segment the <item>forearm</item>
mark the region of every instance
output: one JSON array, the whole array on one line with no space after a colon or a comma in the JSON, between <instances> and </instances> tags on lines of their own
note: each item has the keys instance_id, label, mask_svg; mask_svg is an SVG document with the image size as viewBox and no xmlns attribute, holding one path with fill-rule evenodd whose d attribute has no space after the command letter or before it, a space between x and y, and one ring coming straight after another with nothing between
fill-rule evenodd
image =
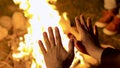
<instances>
[{"instance_id":1,"label":"forearm","mask_svg":"<svg viewBox=\"0 0 120 68\"><path fill-rule=\"evenodd\" d=\"M53 64L49 64L45 65L48 67L46 68L70 68L70 66L65 64L59 63L55 63Z\"/></svg>"},{"instance_id":2,"label":"forearm","mask_svg":"<svg viewBox=\"0 0 120 68\"><path fill-rule=\"evenodd\" d=\"M50 65L46 67L48 68L63 68L63 66L62 65L54 64L55 65Z\"/></svg>"},{"instance_id":3,"label":"forearm","mask_svg":"<svg viewBox=\"0 0 120 68\"><path fill-rule=\"evenodd\" d=\"M89 55L91 56L100 62L102 53L104 49L97 46L97 44L89 42L89 44L87 43L85 43L86 46L85 47Z\"/></svg>"},{"instance_id":4,"label":"forearm","mask_svg":"<svg viewBox=\"0 0 120 68\"><path fill-rule=\"evenodd\" d=\"M56 64L53 66L47 66L47 68L68 68L70 67L65 67L62 65L56 65Z\"/></svg>"},{"instance_id":5,"label":"forearm","mask_svg":"<svg viewBox=\"0 0 120 68\"><path fill-rule=\"evenodd\" d=\"M92 51L87 52L94 58L99 61L99 64L101 62L101 58L103 51L103 49L101 48L96 48L92 49Z\"/></svg>"}]
</instances>

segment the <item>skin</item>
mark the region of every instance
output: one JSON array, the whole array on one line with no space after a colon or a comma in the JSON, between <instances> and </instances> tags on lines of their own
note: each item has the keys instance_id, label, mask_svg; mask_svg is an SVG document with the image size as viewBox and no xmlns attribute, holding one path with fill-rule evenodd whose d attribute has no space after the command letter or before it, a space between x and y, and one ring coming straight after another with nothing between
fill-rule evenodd
<instances>
[{"instance_id":1,"label":"skin","mask_svg":"<svg viewBox=\"0 0 120 68\"><path fill-rule=\"evenodd\" d=\"M62 44L60 33L58 28L56 26L55 29L55 34L54 36L53 31L51 27L48 28L48 35L45 31L43 34L44 39L45 43L45 45L42 44L44 43L40 40L39 40L38 44L39 42L40 47L44 57L46 64L47 68L69 68L69 67L71 64L73 60L74 56L74 42L76 42L75 45L76 46L78 50L82 52L90 55L96 59L100 62L101 55L103 51L103 50L100 46L98 39L98 32L96 26L94 26L94 29L91 24L91 19L89 18L87 18L87 21L85 20L83 15L80 15L80 17L75 17L75 21L77 30L79 34L80 37L81 35L81 40L76 40L74 35L71 35L69 43L69 48L68 52L65 50ZM45 46L46 46L46 48L44 47ZM48 36L49 34L49 38ZM73 39L74 37L74 41Z\"/></svg>"},{"instance_id":2,"label":"skin","mask_svg":"<svg viewBox=\"0 0 120 68\"><path fill-rule=\"evenodd\" d=\"M52 27L49 27L48 30L48 35L45 31L43 34L44 39L45 43L45 45L44 45L43 44L43 43L40 39L38 43L39 43L41 51L42 51L44 58L47 68L69 68L69 67L71 64L73 60L74 56L74 39L70 38L69 45L68 43L69 49L68 51L65 50L62 44L60 33L58 27L55 27L55 34L54 36ZM46 48L44 47L44 46L46 46Z\"/></svg>"},{"instance_id":3,"label":"skin","mask_svg":"<svg viewBox=\"0 0 120 68\"><path fill-rule=\"evenodd\" d=\"M78 40L77 41L76 45L77 44L76 46L78 50L83 50L81 51L87 54L88 54L96 59L100 62L102 51L103 53L103 50L100 46L100 44L98 38L98 33L97 28L95 25L94 28L92 26L90 17L89 19L88 17L86 21L83 15L78 16L80 17L75 17L76 26L77 30L81 37L81 40ZM79 43L77 42L79 41Z\"/></svg>"}]
</instances>

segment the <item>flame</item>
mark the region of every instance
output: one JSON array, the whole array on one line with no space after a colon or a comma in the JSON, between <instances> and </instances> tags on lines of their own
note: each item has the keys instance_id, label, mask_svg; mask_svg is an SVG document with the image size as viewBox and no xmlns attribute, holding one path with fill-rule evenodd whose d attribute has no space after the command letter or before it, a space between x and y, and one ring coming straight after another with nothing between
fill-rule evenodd
<instances>
[{"instance_id":1,"label":"flame","mask_svg":"<svg viewBox=\"0 0 120 68\"><path fill-rule=\"evenodd\" d=\"M39 66L44 68L45 67L44 63L45 64L43 59L44 59L42 54L41 53L38 43L38 40L41 39L42 39L42 35L43 31L47 31L47 28L50 26L54 27L57 26L60 28L59 22L60 20L60 16L58 12L59 11L53 10L52 6L53 7L55 8L56 7L49 4L48 5L48 1L42 0L33 0L35 1L31 0L13 0L15 4L19 4L20 9L24 10L24 15L29 18L30 27L28 27L28 34L26 34L24 35L25 41L22 41L22 37L21 39L20 37L21 41L19 45L18 50L21 52L17 54L13 54L13 57L16 58L21 58L27 55L33 54L31 55L33 56L35 60L32 60L32 63L31 68L39 67ZM62 30L63 29L59 30L62 31ZM62 35L63 37L63 34Z\"/></svg>"},{"instance_id":2,"label":"flame","mask_svg":"<svg viewBox=\"0 0 120 68\"><path fill-rule=\"evenodd\" d=\"M42 68L46 68L43 56L39 47L38 42L39 39L43 39L42 35L43 31L47 31L47 28L50 26L54 27L57 26L60 30L62 38L62 42L63 41L65 42L62 44L67 45L68 45L68 39L66 35L64 34L62 29L59 23L61 19L61 16L60 16L58 11L54 9L56 9L57 8L53 5L51 5L48 3L50 0L14 0L12 1L16 4L19 4L20 9L24 10L24 13L25 17L29 18L30 27L29 25L28 29L28 33L24 35L25 40L23 42L23 38L22 37L18 38L22 41L19 44L19 46L17 50L21 52L17 53L15 53L14 52L13 57L17 59L23 58L23 57L32 55L33 59L32 61L31 68L37 68L41 67ZM51 1L55 3L58 0L51 0ZM63 15L65 19L66 21L66 16L64 15ZM66 50L67 50L67 48L69 47L65 46Z\"/></svg>"}]
</instances>

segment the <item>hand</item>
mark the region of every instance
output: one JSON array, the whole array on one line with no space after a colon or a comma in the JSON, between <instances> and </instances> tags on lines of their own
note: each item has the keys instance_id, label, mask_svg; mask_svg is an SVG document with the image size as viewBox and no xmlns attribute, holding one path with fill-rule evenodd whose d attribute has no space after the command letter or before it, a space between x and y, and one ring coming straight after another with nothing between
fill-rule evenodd
<instances>
[{"instance_id":1,"label":"hand","mask_svg":"<svg viewBox=\"0 0 120 68\"><path fill-rule=\"evenodd\" d=\"M55 38L53 32L53 31L51 27L48 28L49 38L46 32L43 33L44 41L45 41L46 49L45 48L41 40L39 40L39 44L42 52L44 56L45 61L47 68L69 68L69 67L71 64L73 60L74 56L74 40L72 39L70 39L69 44L69 48L68 52L65 50L62 44L60 33L58 28L56 26L55 29Z\"/></svg>"},{"instance_id":2,"label":"hand","mask_svg":"<svg viewBox=\"0 0 120 68\"><path fill-rule=\"evenodd\" d=\"M85 19L83 15L80 15L80 17L76 17L75 20L77 29L81 37L81 40L83 44L88 46L90 43L93 44L97 45L99 47L100 46L98 38L98 31L96 26L95 25L93 29L92 25L90 17L89 19L88 17L86 22Z\"/></svg>"},{"instance_id":3,"label":"hand","mask_svg":"<svg viewBox=\"0 0 120 68\"><path fill-rule=\"evenodd\" d=\"M98 60L100 60L101 54L103 50L104 49L100 48L100 44L98 38L98 33L97 28L95 25L93 29L92 24L90 18L89 19L88 17L86 22L85 19L83 15L80 15L80 17L77 17L75 18L76 26L78 32L81 37L81 40L79 40L82 44L82 46L78 45L80 44L76 45L76 46L79 50L83 48L84 45L84 49L88 52L87 53Z\"/></svg>"}]
</instances>

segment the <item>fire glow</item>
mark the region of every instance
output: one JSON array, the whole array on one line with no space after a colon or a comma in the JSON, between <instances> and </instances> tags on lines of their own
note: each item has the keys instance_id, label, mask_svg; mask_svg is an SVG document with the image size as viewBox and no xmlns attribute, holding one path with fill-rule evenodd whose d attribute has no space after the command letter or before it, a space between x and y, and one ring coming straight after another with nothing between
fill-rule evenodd
<instances>
[{"instance_id":1,"label":"fire glow","mask_svg":"<svg viewBox=\"0 0 120 68\"><path fill-rule=\"evenodd\" d=\"M62 41L64 41L63 45L68 45L68 40L69 40L65 34L64 34L62 29L59 23L61 19L61 17L58 12L58 11L54 9L57 8L53 5L50 5L47 0L13 0L15 4L19 4L20 9L24 10L24 13L25 17L29 18L30 27L29 25L28 29L28 33L24 35L24 40L25 38L24 42L22 37L20 37L21 42L19 44L18 50L21 52L16 54L13 54L13 57L16 59L24 58L22 57L28 56L32 56L33 58L31 66L31 68L46 68L43 56L41 52L39 47L38 42L39 39L43 39L42 36L43 31L47 31L48 27L51 26L53 27L53 30L55 26L59 27L61 33L62 39ZM63 18L67 18L66 17L66 16L64 13ZM51 0L52 2L56 2L56 0ZM83 64L84 66L84 62L81 61ZM67 46L63 46L66 48L67 48ZM65 20L67 19L63 19ZM68 22L67 20L66 22Z\"/></svg>"}]
</instances>

